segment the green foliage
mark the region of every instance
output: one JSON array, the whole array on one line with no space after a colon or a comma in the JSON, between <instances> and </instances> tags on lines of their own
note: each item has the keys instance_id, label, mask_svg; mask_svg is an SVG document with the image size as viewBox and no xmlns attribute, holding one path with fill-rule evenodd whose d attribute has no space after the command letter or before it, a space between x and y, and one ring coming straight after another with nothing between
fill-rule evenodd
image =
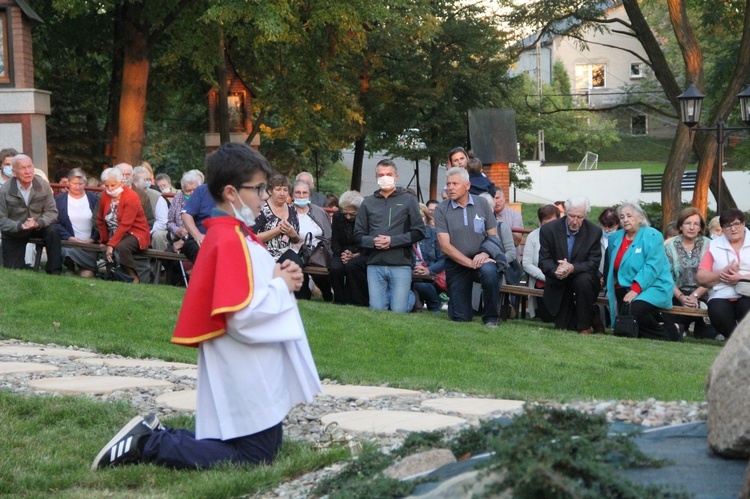
<instances>
[{"instance_id":1,"label":"green foliage","mask_svg":"<svg viewBox=\"0 0 750 499\"><path fill-rule=\"evenodd\" d=\"M514 418L491 442L495 455L488 467L489 471L499 473L503 480L488 486L484 497L495 497L504 490L512 490L513 497L526 498L588 498L613 497L634 499L644 497L688 497L684 494L665 492L655 486L645 487L633 483L615 473L614 469L646 466L659 467L665 463L651 459L640 451L632 439L624 435L607 437L608 425L603 415L589 415L573 411L566 411L541 407L526 408L524 415Z\"/></svg>"},{"instance_id":2,"label":"green foliage","mask_svg":"<svg viewBox=\"0 0 750 499\"><path fill-rule=\"evenodd\" d=\"M604 416L538 406L527 406L523 414L509 420L492 420L483 422L478 428L471 427L463 430L450 441L445 441L444 433L440 431L410 434L399 449L390 456L372 449L349 461L340 474L326 478L312 491L315 497L329 496L339 498L402 497L410 493L416 481L405 483L385 477L380 473L394 462L393 456L403 458L429 449L449 447L456 457L493 451L493 456L483 466L483 474L490 477L489 483L481 497L497 497L510 489L514 497L534 499L539 498L674 498L688 496L655 486L644 486L633 483L617 473L617 469L640 467L662 467L666 462L652 459L639 450L632 438L635 434L608 436L609 426Z\"/></svg>"},{"instance_id":3,"label":"green foliage","mask_svg":"<svg viewBox=\"0 0 750 499\"><path fill-rule=\"evenodd\" d=\"M359 498L365 499L376 498L402 497L409 494L414 487L414 483L402 482L401 480L388 478L379 473L395 462L394 458L373 448L369 448L364 452L350 460L341 472L335 475L327 477L320 481L312 491L312 495L319 497L325 496L338 499Z\"/></svg>"},{"instance_id":4,"label":"green foliage","mask_svg":"<svg viewBox=\"0 0 750 499\"><path fill-rule=\"evenodd\" d=\"M444 436L441 431L437 430L432 432L415 432L408 435L402 444L393 454L397 457L402 458L412 454L435 448L445 448L446 444L443 440Z\"/></svg>"}]
</instances>

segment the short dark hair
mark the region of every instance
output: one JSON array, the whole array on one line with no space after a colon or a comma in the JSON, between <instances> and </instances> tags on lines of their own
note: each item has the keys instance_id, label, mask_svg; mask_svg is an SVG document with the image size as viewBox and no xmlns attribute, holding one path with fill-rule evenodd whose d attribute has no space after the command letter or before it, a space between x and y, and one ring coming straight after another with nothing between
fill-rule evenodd
<instances>
[{"instance_id":1,"label":"short dark hair","mask_svg":"<svg viewBox=\"0 0 750 499\"><path fill-rule=\"evenodd\" d=\"M394 162L390 159L383 159L378 162L376 166L376 170L379 167L392 167L397 174L398 170Z\"/></svg>"},{"instance_id":2,"label":"short dark hair","mask_svg":"<svg viewBox=\"0 0 750 499\"><path fill-rule=\"evenodd\" d=\"M719 221L722 228L732 223L736 220L738 220L744 224L745 224L746 220L744 213L740 210L735 208L730 208L721 213Z\"/></svg>"},{"instance_id":3,"label":"short dark hair","mask_svg":"<svg viewBox=\"0 0 750 499\"><path fill-rule=\"evenodd\" d=\"M541 222L546 219L551 217L560 218L561 214L559 210L556 206L551 204L541 206L537 211L538 221Z\"/></svg>"},{"instance_id":4,"label":"short dark hair","mask_svg":"<svg viewBox=\"0 0 750 499\"><path fill-rule=\"evenodd\" d=\"M481 173L483 166L481 161L477 158L473 158L468 161L467 166L467 171L470 173Z\"/></svg>"},{"instance_id":5,"label":"short dark hair","mask_svg":"<svg viewBox=\"0 0 750 499\"><path fill-rule=\"evenodd\" d=\"M429 199L426 203L427 207L428 206L433 203L436 204L441 204L439 203L441 202L436 199Z\"/></svg>"},{"instance_id":6,"label":"short dark hair","mask_svg":"<svg viewBox=\"0 0 750 499\"><path fill-rule=\"evenodd\" d=\"M70 169L66 168L58 168L55 173L55 174L54 178L56 183L60 183L63 178L68 178L68 175L70 171Z\"/></svg>"},{"instance_id":7,"label":"short dark hair","mask_svg":"<svg viewBox=\"0 0 750 499\"><path fill-rule=\"evenodd\" d=\"M268 179L268 186L269 192L276 187L287 187L288 191L291 186L289 180L286 176L276 173L275 173ZM309 186L310 185L305 182Z\"/></svg>"},{"instance_id":8,"label":"short dark hair","mask_svg":"<svg viewBox=\"0 0 750 499\"><path fill-rule=\"evenodd\" d=\"M619 218L615 209L610 207L602 211L598 218L599 225L607 228L615 226L619 226Z\"/></svg>"},{"instance_id":9,"label":"short dark hair","mask_svg":"<svg viewBox=\"0 0 750 499\"><path fill-rule=\"evenodd\" d=\"M228 143L221 146L215 151L207 156L205 161L206 169L206 182L209 193L216 202L223 202L222 192L227 185L231 185L237 188L245 182L249 181L258 173L263 173L267 177L275 172L266 158L258 152L243 143Z\"/></svg>"},{"instance_id":10,"label":"short dark hair","mask_svg":"<svg viewBox=\"0 0 750 499\"><path fill-rule=\"evenodd\" d=\"M5 148L1 150L0 151L0 161L4 160L7 157L11 157L15 156L19 154L18 151L13 148Z\"/></svg>"}]
</instances>

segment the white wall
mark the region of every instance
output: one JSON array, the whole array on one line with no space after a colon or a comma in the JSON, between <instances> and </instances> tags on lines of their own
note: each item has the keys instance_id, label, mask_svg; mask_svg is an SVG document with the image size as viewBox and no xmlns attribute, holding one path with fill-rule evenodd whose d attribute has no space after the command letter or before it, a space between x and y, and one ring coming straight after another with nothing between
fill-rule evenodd
<instances>
[{"instance_id":1,"label":"white wall","mask_svg":"<svg viewBox=\"0 0 750 499\"><path fill-rule=\"evenodd\" d=\"M574 195L583 195L588 197L593 206L611 206L626 200L636 200L646 202L661 202L661 193L655 192L641 193L640 169L569 171L567 166L541 166L538 161L526 161L525 164L533 181L533 186L529 191L515 190L515 200L519 202L542 203L564 200ZM744 211L750 210L750 172L732 172L724 172L724 182L729 187L738 207ZM682 191L683 202L690 202L693 195L692 191ZM709 192L709 205L713 210L717 206L713 197ZM513 200L514 193L510 192Z\"/></svg>"}]
</instances>

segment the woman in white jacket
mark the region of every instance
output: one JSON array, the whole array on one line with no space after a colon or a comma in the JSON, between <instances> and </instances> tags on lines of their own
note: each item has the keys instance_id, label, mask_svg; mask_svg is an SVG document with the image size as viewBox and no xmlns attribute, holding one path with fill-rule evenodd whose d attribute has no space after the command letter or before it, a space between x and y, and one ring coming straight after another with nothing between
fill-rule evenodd
<instances>
[{"instance_id":1,"label":"woman in white jacket","mask_svg":"<svg viewBox=\"0 0 750 499\"><path fill-rule=\"evenodd\" d=\"M750 279L750 233L745 224L746 220L743 211L736 209L729 209L721 214L720 219L723 235L716 239L712 240L696 274L697 281L703 286L710 288L709 293L708 311L711 322L717 332L727 338L731 335L735 327L750 310L750 296L744 296L737 292L736 285L740 279Z\"/></svg>"}]
</instances>

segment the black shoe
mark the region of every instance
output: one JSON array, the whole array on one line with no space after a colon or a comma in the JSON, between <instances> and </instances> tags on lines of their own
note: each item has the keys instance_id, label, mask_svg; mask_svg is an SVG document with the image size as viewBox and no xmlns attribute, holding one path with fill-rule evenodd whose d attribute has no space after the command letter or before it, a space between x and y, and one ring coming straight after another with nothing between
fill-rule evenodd
<instances>
[{"instance_id":1,"label":"black shoe","mask_svg":"<svg viewBox=\"0 0 750 499\"><path fill-rule=\"evenodd\" d=\"M101 450L92 463L91 470L95 470L99 468L111 467L140 462L141 458L142 449L145 444L146 438L152 434L155 430L140 416L136 416L127 423ZM153 417L151 422L157 426L160 424L156 415L148 415Z\"/></svg>"},{"instance_id":2,"label":"black shoe","mask_svg":"<svg viewBox=\"0 0 750 499\"><path fill-rule=\"evenodd\" d=\"M160 421L157 415L153 413L151 413L143 417L144 423L150 427L154 431L161 431L165 429L164 425Z\"/></svg>"}]
</instances>

